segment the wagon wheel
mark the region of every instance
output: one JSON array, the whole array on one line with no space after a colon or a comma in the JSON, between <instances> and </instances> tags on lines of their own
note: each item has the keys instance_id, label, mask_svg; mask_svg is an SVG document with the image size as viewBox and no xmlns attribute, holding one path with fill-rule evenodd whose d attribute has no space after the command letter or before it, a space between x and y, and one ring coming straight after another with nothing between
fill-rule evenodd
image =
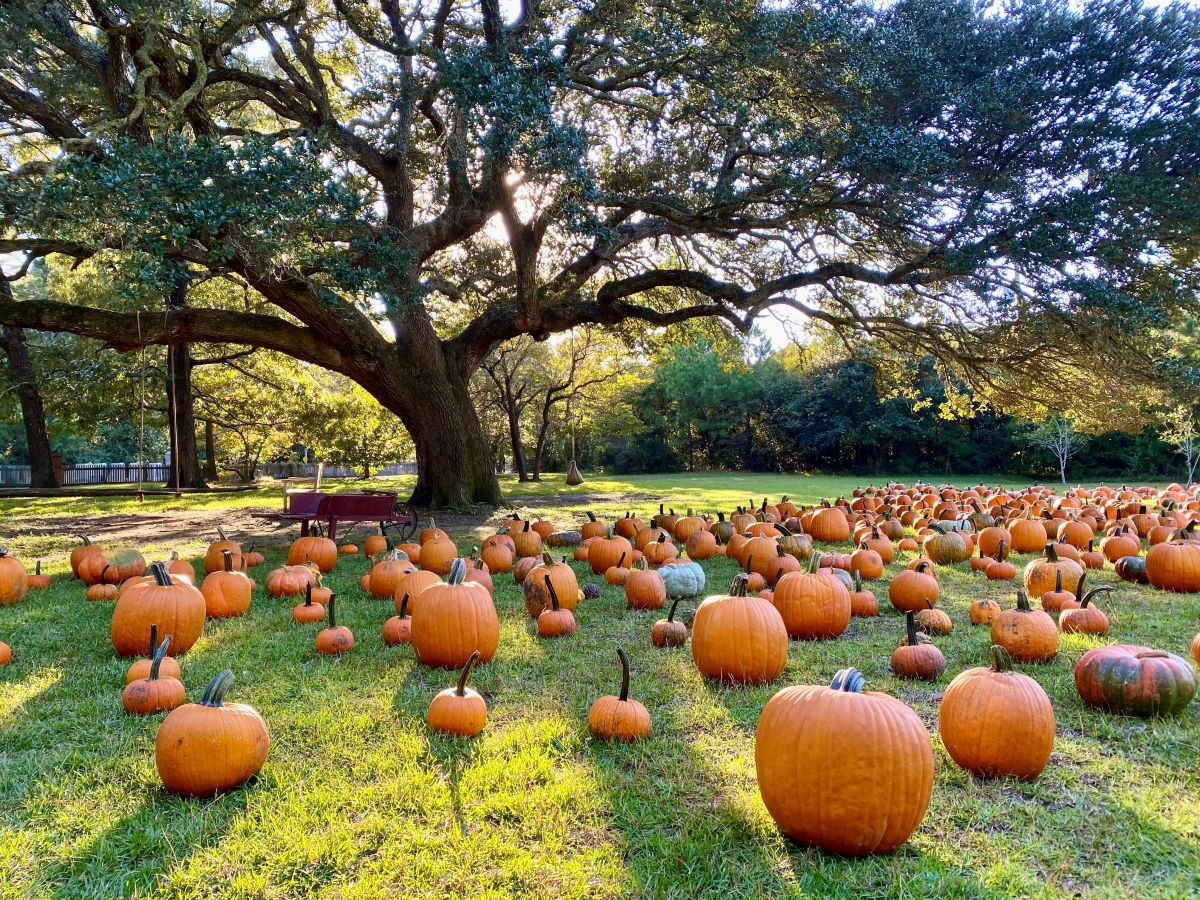
<instances>
[{"instance_id":1,"label":"wagon wheel","mask_svg":"<svg viewBox=\"0 0 1200 900\"><path fill-rule=\"evenodd\" d=\"M392 515L394 519L408 518L409 522L405 523L395 521L380 524L381 533L385 534L390 527L399 538L400 542L406 542L412 539L418 528L419 519L417 511L411 504L397 500L392 509Z\"/></svg>"}]
</instances>

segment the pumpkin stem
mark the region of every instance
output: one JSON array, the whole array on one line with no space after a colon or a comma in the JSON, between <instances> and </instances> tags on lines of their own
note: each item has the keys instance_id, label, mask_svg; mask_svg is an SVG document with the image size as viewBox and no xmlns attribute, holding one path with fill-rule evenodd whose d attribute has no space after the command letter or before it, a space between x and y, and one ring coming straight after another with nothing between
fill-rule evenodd
<instances>
[{"instance_id":1,"label":"pumpkin stem","mask_svg":"<svg viewBox=\"0 0 1200 900\"><path fill-rule=\"evenodd\" d=\"M224 572L233 572L233 555L231 551L223 548L222 553L224 568Z\"/></svg>"},{"instance_id":2,"label":"pumpkin stem","mask_svg":"<svg viewBox=\"0 0 1200 900\"><path fill-rule=\"evenodd\" d=\"M481 656L480 650L475 650L471 655L461 671L455 689L455 694L460 697L465 696L466 688L469 678L474 667Z\"/></svg>"},{"instance_id":3,"label":"pumpkin stem","mask_svg":"<svg viewBox=\"0 0 1200 900\"><path fill-rule=\"evenodd\" d=\"M1101 585L1090 590L1080 599L1081 607L1086 607L1092 602L1095 595L1102 593L1111 593L1114 589L1108 585Z\"/></svg>"},{"instance_id":4,"label":"pumpkin stem","mask_svg":"<svg viewBox=\"0 0 1200 900\"><path fill-rule=\"evenodd\" d=\"M164 657L166 656L171 640L171 635L166 635L160 645L154 648L151 658L151 664L148 676L146 681L154 681L158 679L160 666Z\"/></svg>"},{"instance_id":5,"label":"pumpkin stem","mask_svg":"<svg viewBox=\"0 0 1200 900\"><path fill-rule=\"evenodd\" d=\"M992 645L990 649L991 667L995 672L1007 672L1012 671L1012 662L1011 657L1007 650L1002 646L998 645Z\"/></svg>"},{"instance_id":6,"label":"pumpkin stem","mask_svg":"<svg viewBox=\"0 0 1200 900\"><path fill-rule=\"evenodd\" d=\"M657 539L657 543L666 543L667 535L665 531L661 531Z\"/></svg>"},{"instance_id":7,"label":"pumpkin stem","mask_svg":"<svg viewBox=\"0 0 1200 900\"><path fill-rule=\"evenodd\" d=\"M852 583L854 592L862 592L862 585L861 570L856 568L852 575L853 580Z\"/></svg>"},{"instance_id":8,"label":"pumpkin stem","mask_svg":"<svg viewBox=\"0 0 1200 900\"><path fill-rule=\"evenodd\" d=\"M909 646L917 646L918 642L915 621L915 614L912 610L905 613L907 642Z\"/></svg>"},{"instance_id":9,"label":"pumpkin stem","mask_svg":"<svg viewBox=\"0 0 1200 900\"><path fill-rule=\"evenodd\" d=\"M544 577L545 583L550 596L553 612L559 612L559 602L556 591L552 583L551 576L547 573Z\"/></svg>"},{"instance_id":10,"label":"pumpkin stem","mask_svg":"<svg viewBox=\"0 0 1200 900\"><path fill-rule=\"evenodd\" d=\"M107 583L106 578L106 574L111 566L106 564L102 569L99 578L98 584L102 585ZM3 552L0 552L0 556L4 556ZM3 548L0 548L0 551L3 551Z\"/></svg>"},{"instance_id":11,"label":"pumpkin stem","mask_svg":"<svg viewBox=\"0 0 1200 900\"><path fill-rule=\"evenodd\" d=\"M622 677L620 691L618 699L622 702L628 701L630 678L630 672L628 656L622 648L618 646L617 652L622 668Z\"/></svg>"},{"instance_id":12,"label":"pumpkin stem","mask_svg":"<svg viewBox=\"0 0 1200 900\"><path fill-rule=\"evenodd\" d=\"M41 561L40 559L35 562L35 575L41 576Z\"/></svg>"},{"instance_id":13,"label":"pumpkin stem","mask_svg":"<svg viewBox=\"0 0 1200 900\"><path fill-rule=\"evenodd\" d=\"M853 693L860 693L865 685L865 677L856 668L845 668L838 671L835 675L830 686L831 690Z\"/></svg>"},{"instance_id":14,"label":"pumpkin stem","mask_svg":"<svg viewBox=\"0 0 1200 900\"><path fill-rule=\"evenodd\" d=\"M667 619L667 622L673 622L677 607L682 598L682 597L675 598L670 607Z\"/></svg>"},{"instance_id":15,"label":"pumpkin stem","mask_svg":"<svg viewBox=\"0 0 1200 900\"><path fill-rule=\"evenodd\" d=\"M406 612L410 594L407 592L402 596L399 612L399 617L403 619L407 617Z\"/></svg>"},{"instance_id":16,"label":"pumpkin stem","mask_svg":"<svg viewBox=\"0 0 1200 900\"><path fill-rule=\"evenodd\" d=\"M308 607L312 606L312 586L311 581L305 585L305 600L304 605Z\"/></svg>"},{"instance_id":17,"label":"pumpkin stem","mask_svg":"<svg viewBox=\"0 0 1200 900\"><path fill-rule=\"evenodd\" d=\"M1058 593L1062 592L1063 588L1062 573L1062 569L1056 570L1055 592Z\"/></svg>"},{"instance_id":18,"label":"pumpkin stem","mask_svg":"<svg viewBox=\"0 0 1200 900\"><path fill-rule=\"evenodd\" d=\"M625 551L622 551L619 557L618 561L616 565L617 568L621 568L624 560L627 554Z\"/></svg>"},{"instance_id":19,"label":"pumpkin stem","mask_svg":"<svg viewBox=\"0 0 1200 900\"><path fill-rule=\"evenodd\" d=\"M924 573L927 568L929 568L930 564L928 561L923 560L918 562L914 570L918 572Z\"/></svg>"},{"instance_id":20,"label":"pumpkin stem","mask_svg":"<svg viewBox=\"0 0 1200 900\"><path fill-rule=\"evenodd\" d=\"M82 546L90 546L92 543L89 537L80 533L79 535L75 535L80 539Z\"/></svg>"},{"instance_id":21,"label":"pumpkin stem","mask_svg":"<svg viewBox=\"0 0 1200 900\"><path fill-rule=\"evenodd\" d=\"M464 581L466 574L466 565L464 559L457 558L451 562L448 583L452 585L459 585Z\"/></svg>"},{"instance_id":22,"label":"pumpkin stem","mask_svg":"<svg viewBox=\"0 0 1200 900\"><path fill-rule=\"evenodd\" d=\"M730 596L746 596L749 577L746 573L740 573L733 579L730 590Z\"/></svg>"},{"instance_id":23,"label":"pumpkin stem","mask_svg":"<svg viewBox=\"0 0 1200 900\"><path fill-rule=\"evenodd\" d=\"M1022 612L1030 612L1031 610L1030 604L1027 596L1023 590L1017 590L1017 609Z\"/></svg>"},{"instance_id":24,"label":"pumpkin stem","mask_svg":"<svg viewBox=\"0 0 1200 900\"><path fill-rule=\"evenodd\" d=\"M221 541L226 541L227 538L222 526L218 525L216 529L218 534Z\"/></svg>"},{"instance_id":25,"label":"pumpkin stem","mask_svg":"<svg viewBox=\"0 0 1200 900\"><path fill-rule=\"evenodd\" d=\"M226 669L219 673L210 681L197 705L217 708L221 707L226 693L233 684L235 679L232 670Z\"/></svg>"},{"instance_id":26,"label":"pumpkin stem","mask_svg":"<svg viewBox=\"0 0 1200 900\"><path fill-rule=\"evenodd\" d=\"M168 587L172 586L172 582L164 564L160 562L156 562L151 565L151 571L155 579L157 585L161 587Z\"/></svg>"},{"instance_id":27,"label":"pumpkin stem","mask_svg":"<svg viewBox=\"0 0 1200 900\"><path fill-rule=\"evenodd\" d=\"M589 521L593 522L597 521L595 514L591 511L588 511L586 514L589 520Z\"/></svg>"},{"instance_id":28,"label":"pumpkin stem","mask_svg":"<svg viewBox=\"0 0 1200 900\"><path fill-rule=\"evenodd\" d=\"M329 624L330 629L336 628L335 599L337 595L331 594L327 604Z\"/></svg>"},{"instance_id":29,"label":"pumpkin stem","mask_svg":"<svg viewBox=\"0 0 1200 900\"><path fill-rule=\"evenodd\" d=\"M1057 562L1058 560L1057 554L1054 548L1054 543L1051 541L1047 541L1045 554L1048 561L1052 563Z\"/></svg>"},{"instance_id":30,"label":"pumpkin stem","mask_svg":"<svg viewBox=\"0 0 1200 900\"><path fill-rule=\"evenodd\" d=\"M1003 562L1006 557L1005 546L1005 542L1002 538L998 543L997 553L997 557L998 561Z\"/></svg>"}]
</instances>

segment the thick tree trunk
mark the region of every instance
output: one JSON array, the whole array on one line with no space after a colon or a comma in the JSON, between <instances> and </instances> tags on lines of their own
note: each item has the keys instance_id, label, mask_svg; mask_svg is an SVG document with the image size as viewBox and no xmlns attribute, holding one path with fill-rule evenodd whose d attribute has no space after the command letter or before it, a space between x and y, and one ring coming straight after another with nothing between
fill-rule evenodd
<instances>
[{"instance_id":1,"label":"thick tree trunk","mask_svg":"<svg viewBox=\"0 0 1200 900\"><path fill-rule=\"evenodd\" d=\"M207 488L199 461L192 380L192 361L189 344L181 343L168 346L167 422L170 439L172 465L168 473L167 487L172 489L185 488ZM168 305L175 310L186 307L186 280L180 280L170 294Z\"/></svg>"},{"instance_id":2,"label":"thick tree trunk","mask_svg":"<svg viewBox=\"0 0 1200 900\"><path fill-rule=\"evenodd\" d=\"M357 379L383 405L398 415L414 440L418 466L418 479L410 500L415 505L432 508L471 506L477 504L499 506L502 498L494 467L491 449L471 399L468 385L470 373L463 373L455 360L447 359L442 345L430 329L427 344L419 347L412 336L404 347L397 347L388 364L375 367L367 377Z\"/></svg>"},{"instance_id":3,"label":"thick tree trunk","mask_svg":"<svg viewBox=\"0 0 1200 900\"><path fill-rule=\"evenodd\" d=\"M209 482L218 480L219 476L216 459L215 432L215 427L212 420L205 420L205 459L203 475Z\"/></svg>"},{"instance_id":4,"label":"thick tree trunk","mask_svg":"<svg viewBox=\"0 0 1200 900\"><path fill-rule=\"evenodd\" d=\"M48 437L43 403L23 330L16 327L4 326L2 342L8 358L12 378L20 403L30 462L30 486L34 488L59 488L54 469L51 448ZM8 283L6 279L0 283L0 290L8 289Z\"/></svg>"}]
</instances>

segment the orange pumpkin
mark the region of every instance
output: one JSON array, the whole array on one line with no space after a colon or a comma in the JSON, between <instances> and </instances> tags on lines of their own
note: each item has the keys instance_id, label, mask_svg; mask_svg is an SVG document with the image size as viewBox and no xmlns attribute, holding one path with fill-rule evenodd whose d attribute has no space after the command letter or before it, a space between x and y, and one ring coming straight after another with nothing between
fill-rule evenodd
<instances>
[{"instance_id":1,"label":"orange pumpkin","mask_svg":"<svg viewBox=\"0 0 1200 900\"><path fill-rule=\"evenodd\" d=\"M486 725L487 717L486 701L476 690L466 687L470 676L481 655L477 649L470 655L462 668L456 685L440 692L433 698L427 712L427 724L434 730L453 735L470 737L479 734Z\"/></svg>"},{"instance_id":2,"label":"orange pumpkin","mask_svg":"<svg viewBox=\"0 0 1200 900\"><path fill-rule=\"evenodd\" d=\"M327 604L329 626L318 632L315 639L315 648L320 653L328 655L340 655L350 651L356 643L352 632L348 627L336 625L336 595L330 594Z\"/></svg>"},{"instance_id":3,"label":"orange pumpkin","mask_svg":"<svg viewBox=\"0 0 1200 900\"><path fill-rule=\"evenodd\" d=\"M83 559L87 556L98 553L103 553L102 549L99 545L93 544L86 535L79 535L81 543L72 550L70 556L70 565L72 573L76 578L80 577L79 570L80 565Z\"/></svg>"},{"instance_id":4,"label":"orange pumpkin","mask_svg":"<svg viewBox=\"0 0 1200 900\"><path fill-rule=\"evenodd\" d=\"M458 668L466 664L472 652L479 650L481 663L493 658L499 642L499 621L491 596L481 585L465 582L466 568L462 560L455 560L450 570L448 583L433 584L422 591L419 602L413 610L411 641L418 660L424 665L447 668Z\"/></svg>"},{"instance_id":5,"label":"orange pumpkin","mask_svg":"<svg viewBox=\"0 0 1200 900\"><path fill-rule=\"evenodd\" d=\"M636 568L630 570L624 584L627 607L634 609L660 609L666 604L666 587L662 576L659 572L648 569L643 559Z\"/></svg>"},{"instance_id":6,"label":"orange pumpkin","mask_svg":"<svg viewBox=\"0 0 1200 900\"><path fill-rule=\"evenodd\" d=\"M324 537L313 536L299 538L290 545L287 557L287 565L292 566L303 565L311 563L317 567L321 573L328 573L332 571L336 564L338 557L338 549L334 541Z\"/></svg>"},{"instance_id":7,"label":"orange pumpkin","mask_svg":"<svg viewBox=\"0 0 1200 900\"><path fill-rule=\"evenodd\" d=\"M435 536L421 545L421 568L443 576L448 573L454 560L459 556L456 544L448 538L443 536ZM531 532L535 537L537 532Z\"/></svg>"},{"instance_id":8,"label":"orange pumpkin","mask_svg":"<svg viewBox=\"0 0 1200 900\"><path fill-rule=\"evenodd\" d=\"M156 766L165 787L172 792L186 796L200 797L209 796L236 787L255 775L264 763L269 749L269 731L262 717L251 707L240 704L224 704L224 698L233 681L232 671L224 670L211 681L198 704L184 704L170 712L160 727L156 741Z\"/></svg>"},{"instance_id":9,"label":"orange pumpkin","mask_svg":"<svg viewBox=\"0 0 1200 900\"><path fill-rule=\"evenodd\" d=\"M205 600L206 614L209 618L220 618L242 616L249 610L254 584L244 573L233 569L233 555L227 549L223 554L226 569L206 575L201 586L201 592Z\"/></svg>"},{"instance_id":10,"label":"orange pumpkin","mask_svg":"<svg viewBox=\"0 0 1200 900\"><path fill-rule=\"evenodd\" d=\"M770 602L746 595L748 576L740 574L733 582L729 594L709 596L700 604L693 619L692 632L692 654L697 667L706 677L733 682L765 683L777 678L787 661L788 641L787 629L778 611Z\"/></svg>"},{"instance_id":11,"label":"orange pumpkin","mask_svg":"<svg viewBox=\"0 0 1200 900\"><path fill-rule=\"evenodd\" d=\"M892 655L891 662L893 670L898 677L907 679L932 680L944 672L946 667L946 660L940 650L930 642L926 635L919 635L916 626L915 613L909 611L905 613L906 635Z\"/></svg>"},{"instance_id":12,"label":"orange pumpkin","mask_svg":"<svg viewBox=\"0 0 1200 900\"><path fill-rule=\"evenodd\" d=\"M185 582L172 580L160 562L151 567L155 582L137 586L118 599L111 622L110 635L114 650L121 656L149 656L153 650L147 640L151 624L155 624L161 632L173 635L169 653L175 655L186 653L200 637L203 631L206 608L204 595L196 588Z\"/></svg>"},{"instance_id":13,"label":"orange pumpkin","mask_svg":"<svg viewBox=\"0 0 1200 900\"><path fill-rule=\"evenodd\" d=\"M923 560L918 562L914 568L903 570L894 577L889 585L888 596L893 606L901 612L916 611L927 608L927 601L936 602L940 596L940 588L931 564Z\"/></svg>"},{"instance_id":14,"label":"orange pumpkin","mask_svg":"<svg viewBox=\"0 0 1200 900\"><path fill-rule=\"evenodd\" d=\"M235 570L242 568L242 553L240 545L236 542L228 539L222 527L218 526L217 530L220 539L211 543L207 549L205 557L204 569L206 574L224 570L223 551L229 551L233 556Z\"/></svg>"},{"instance_id":15,"label":"orange pumpkin","mask_svg":"<svg viewBox=\"0 0 1200 900\"><path fill-rule=\"evenodd\" d=\"M816 562L811 562L809 573L794 572L784 575L774 587L772 603L779 612L789 636L802 639L825 639L837 637L845 631L851 619L851 601L849 592L839 579L813 570Z\"/></svg>"},{"instance_id":16,"label":"orange pumpkin","mask_svg":"<svg viewBox=\"0 0 1200 900\"><path fill-rule=\"evenodd\" d=\"M934 772L931 742L921 718L901 701L880 692L863 692L863 676L852 668L839 671L829 686L801 686L785 688L768 701L758 721L755 743L757 781L764 804L779 828L793 840L850 856L889 852L905 842L922 821L931 796ZM860 764L865 755L873 761L868 767Z\"/></svg>"},{"instance_id":17,"label":"orange pumpkin","mask_svg":"<svg viewBox=\"0 0 1200 900\"><path fill-rule=\"evenodd\" d=\"M186 699L184 685L178 677L162 674L160 668L171 641L171 636L167 635L155 649L150 659L150 666L145 678L128 682L122 691L122 704L127 712L137 715L143 715L172 710L181 705Z\"/></svg>"},{"instance_id":18,"label":"orange pumpkin","mask_svg":"<svg viewBox=\"0 0 1200 900\"><path fill-rule=\"evenodd\" d=\"M595 737L632 742L641 740L649 734L651 727L650 715L644 705L637 701L629 699L630 674L628 657L623 649L618 647L617 652L622 668L622 679L619 695L600 696L590 707L588 717L589 730Z\"/></svg>"},{"instance_id":19,"label":"orange pumpkin","mask_svg":"<svg viewBox=\"0 0 1200 900\"><path fill-rule=\"evenodd\" d=\"M992 642L1004 648L1012 658L1022 661L1039 662L1053 658L1057 654L1058 640L1058 628L1053 619L1045 612L1031 608L1026 594L1022 591L1017 591L1017 608L1002 612L992 623L991 636Z\"/></svg>"},{"instance_id":20,"label":"orange pumpkin","mask_svg":"<svg viewBox=\"0 0 1200 900\"><path fill-rule=\"evenodd\" d=\"M948 753L962 768L984 777L1004 775L1025 779L1034 778L1044 769L1052 753L1055 734L1055 719L1053 707L1046 693L1034 679L1012 670L1009 655L1001 645L991 648L991 666L968 669L956 676L946 688L939 709L939 732Z\"/></svg>"}]
</instances>

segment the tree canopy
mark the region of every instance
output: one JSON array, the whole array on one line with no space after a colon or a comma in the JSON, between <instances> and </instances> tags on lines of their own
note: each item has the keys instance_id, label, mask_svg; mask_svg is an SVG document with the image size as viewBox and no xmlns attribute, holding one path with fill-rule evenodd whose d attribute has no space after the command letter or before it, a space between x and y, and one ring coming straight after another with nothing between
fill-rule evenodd
<instances>
[{"instance_id":1,"label":"tree canopy","mask_svg":"<svg viewBox=\"0 0 1200 900\"><path fill-rule=\"evenodd\" d=\"M119 348L200 340L273 349L349 376L400 417L413 438L421 473L414 499L435 504L499 500L499 490L467 382L498 343L525 334L537 339L586 324L664 326L712 316L743 332L771 306L785 305L833 329L851 350L862 341L936 361L999 399L1049 390L1083 394L1154 372L1155 338L1195 298L1198 130L1197 12L1178 6L1150 10L1135 0L1023 0L1000 7L957 0L900 0L896 3L612 0L416 0L229 0L13 0L0 8L0 253L15 253L5 273L19 281L30 259L56 253L105 265L121 291L102 304L49 295L0 301L0 324L88 335ZM181 279L214 275L242 285L244 298L166 310L166 296Z\"/></svg>"}]
</instances>

